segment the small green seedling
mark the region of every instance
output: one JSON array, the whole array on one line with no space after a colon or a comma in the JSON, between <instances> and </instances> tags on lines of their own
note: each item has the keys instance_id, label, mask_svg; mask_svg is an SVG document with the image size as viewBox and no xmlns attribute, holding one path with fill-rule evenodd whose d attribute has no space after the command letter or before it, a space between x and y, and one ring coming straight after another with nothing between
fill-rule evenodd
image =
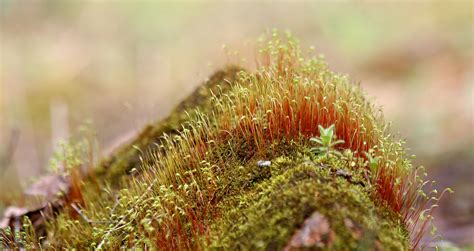
<instances>
[{"instance_id":1,"label":"small green seedling","mask_svg":"<svg viewBox=\"0 0 474 251\"><path fill-rule=\"evenodd\" d=\"M373 157L371 153L373 152L371 151L368 152L370 153L365 152L365 154L367 158L369 170L373 173L376 173L378 166L379 157Z\"/></svg>"},{"instance_id":2,"label":"small green seedling","mask_svg":"<svg viewBox=\"0 0 474 251\"><path fill-rule=\"evenodd\" d=\"M344 143L344 140L334 140L336 139L335 132L335 127L333 123L332 125L327 128L325 128L320 125L319 126L320 135L321 136L317 137L310 138L310 141L315 143L319 146L310 149L311 152L322 153L324 153L326 157L332 154L340 155L340 153L334 150L335 146L339 145Z\"/></svg>"}]
</instances>

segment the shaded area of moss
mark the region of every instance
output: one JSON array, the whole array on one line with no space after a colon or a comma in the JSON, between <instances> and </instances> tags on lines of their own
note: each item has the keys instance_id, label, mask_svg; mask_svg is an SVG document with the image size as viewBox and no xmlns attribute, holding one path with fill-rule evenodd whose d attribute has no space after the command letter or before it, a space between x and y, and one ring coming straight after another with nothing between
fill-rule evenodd
<instances>
[{"instance_id":1,"label":"shaded area of moss","mask_svg":"<svg viewBox=\"0 0 474 251\"><path fill-rule=\"evenodd\" d=\"M161 144L163 134L173 135L178 134L183 124L194 116L196 107L203 112L208 111L212 95L216 95L216 97L230 89L232 83L237 76L238 72L242 71L242 68L235 66L227 66L227 67L214 73L205 83L200 86L174 109L168 117L156 123L146 126L140 134L130 143L117 150L114 154L103 160L93 171L93 175L97 176L101 180L106 180L113 184L117 184L122 176L128 174L128 172L134 168L138 168L140 164L139 155L152 149L157 149L156 146Z\"/></svg>"},{"instance_id":2,"label":"shaded area of moss","mask_svg":"<svg viewBox=\"0 0 474 251\"><path fill-rule=\"evenodd\" d=\"M399 219L388 210L376 206L369 197L370 190L364 186L362 182L358 181L357 174L351 174L351 180L337 174L350 172L343 161L336 159L329 159L305 160L286 157L280 157L272 161L271 167L253 167L257 169L265 169L272 174L270 178L265 179L253 188L238 195L225 199L221 205L222 215L213 225L211 235L213 239L211 247L218 250L278 250L288 245L290 238L309 216L318 211L328 219L331 231L320 237L327 241L305 247L310 249L349 250L361 250L378 249L382 247L386 250L405 250L409 248L407 231L403 228Z\"/></svg>"}]
</instances>

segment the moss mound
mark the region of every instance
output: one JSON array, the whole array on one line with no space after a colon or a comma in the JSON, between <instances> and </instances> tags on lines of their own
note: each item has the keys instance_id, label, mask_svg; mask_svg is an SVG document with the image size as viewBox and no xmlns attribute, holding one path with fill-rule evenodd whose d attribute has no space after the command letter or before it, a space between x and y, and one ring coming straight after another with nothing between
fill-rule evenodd
<instances>
[{"instance_id":1,"label":"moss mound","mask_svg":"<svg viewBox=\"0 0 474 251\"><path fill-rule=\"evenodd\" d=\"M384 208L377 207L369 197L370 191L360 174L352 173L347 169L347 163L335 158L328 159L324 158L307 159L301 158L292 159L287 156L282 156L271 161L271 167L253 167L268 169L261 173L269 173L269 178L264 178L252 188L238 195L225 199L222 203L223 216L213 223L212 234L214 238L211 247L216 249L233 250L298 250L308 248L314 249L343 250L351 249L356 250L366 250L383 248L389 250L405 250L409 248L408 241L408 234L397 217ZM310 220L317 214L321 219Z\"/></svg>"},{"instance_id":2,"label":"moss mound","mask_svg":"<svg viewBox=\"0 0 474 251\"><path fill-rule=\"evenodd\" d=\"M277 249L294 250L306 249L343 250L404 250L418 246L419 225L425 226L426 221L418 217L423 208L416 207L420 187L416 171L411 165L399 140L391 136L378 108L368 101L358 86L352 85L346 77L331 72L321 58L304 59L295 39L274 34L261 48L260 66L256 72L245 72L236 67L229 67L219 72L175 109L167 119L149 126L132 142L101 163L90 176L97 179L84 179L82 187L83 193L82 218L65 210L48 223L45 245L52 248L113 249L126 247L157 248L161 250L273 250ZM333 128L330 138L342 140L339 145L318 146L313 143L327 140L319 128ZM24 237L23 246L34 247L39 243ZM309 140L320 136L320 140Z\"/></svg>"}]
</instances>

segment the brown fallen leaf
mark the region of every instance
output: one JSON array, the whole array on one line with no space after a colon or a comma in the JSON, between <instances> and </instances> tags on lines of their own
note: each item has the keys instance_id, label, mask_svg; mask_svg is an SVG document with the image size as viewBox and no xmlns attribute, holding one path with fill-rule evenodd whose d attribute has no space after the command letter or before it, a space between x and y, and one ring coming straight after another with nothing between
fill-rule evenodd
<instances>
[{"instance_id":1,"label":"brown fallen leaf","mask_svg":"<svg viewBox=\"0 0 474 251\"><path fill-rule=\"evenodd\" d=\"M45 222L56 213L63 209L65 206L69 207L69 203L74 202L80 204L82 201L82 195L79 196L75 190L71 197L71 191L77 189L79 181L76 178L73 189L71 186L71 178L58 175L47 175L40 178L33 184L25 190L24 194L39 199L37 204L26 207L19 207L11 206L6 209L0 222L0 229L4 230L9 227L13 230L20 230L22 227L22 221L24 217L28 217L30 220L37 236L45 236L46 232L45 226Z\"/></svg>"},{"instance_id":2,"label":"brown fallen leaf","mask_svg":"<svg viewBox=\"0 0 474 251\"><path fill-rule=\"evenodd\" d=\"M67 194L70 188L70 185L68 181L65 177L58 175L50 174L52 175L47 175L40 178L33 184L25 190L24 194L31 196L40 196L47 201L52 200L61 194Z\"/></svg>"},{"instance_id":3,"label":"brown fallen leaf","mask_svg":"<svg viewBox=\"0 0 474 251\"><path fill-rule=\"evenodd\" d=\"M5 229L3 228L7 228L10 224L12 218L17 218L22 216L26 214L29 211L25 208L21 207L10 206L9 208L8 206L4 212L4 216L2 220L0 222L0 228Z\"/></svg>"},{"instance_id":4,"label":"brown fallen leaf","mask_svg":"<svg viewBox=\"0 0 474 251\"><path fill-rule=\"evenodd\" d=\"M53 202L45 204L42 206L31 209L29 209L22 207L17 207L11 206L6 209L4 213L3 219L1 220L0 229L5 229L9 227L13 230L18 230L22 227L21 223L24 217L28 217L30 220L35 231L37 236L44 236L46 233L45 225L45 221L61 210L64 206L64 201L59 199Z\"/></svg>"}]
</instances>

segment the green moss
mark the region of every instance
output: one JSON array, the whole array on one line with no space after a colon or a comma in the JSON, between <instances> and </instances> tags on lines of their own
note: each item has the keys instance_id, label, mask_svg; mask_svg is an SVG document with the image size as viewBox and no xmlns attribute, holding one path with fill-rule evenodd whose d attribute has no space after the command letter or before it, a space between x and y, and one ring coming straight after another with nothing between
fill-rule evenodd
<instances>
[{"instance_id":1,"label":"green moss","mask_svg":"<svg viewBox=\"0 0 474 251\"><path fill-rule=\"evenodd\" d=\"M319 247L332 250L354 249L363 250L374 249L378 244L389 250L401 250L408 249L408 234L397 217L384 208L377 207L370 198L370 190L357 180L357 174L351 174L351 181L337 175L337 170L344 170L348 172L347 164L337 159L297 160L287 157L280 157L272 161L272 166L268 168L273 175L261 182L252 189L245 191L238 195L226 199L221 203L222 217L214 222L211 235L214 238L211 247L215 249L234 250L276 250L281 249L287 245L291 237L309 216L317 212L327 217L334 239ZM354 224L351 229L347 225L348 220ZM260 167L251 166L255 169Z\"/></svg>"}]
</instances>

